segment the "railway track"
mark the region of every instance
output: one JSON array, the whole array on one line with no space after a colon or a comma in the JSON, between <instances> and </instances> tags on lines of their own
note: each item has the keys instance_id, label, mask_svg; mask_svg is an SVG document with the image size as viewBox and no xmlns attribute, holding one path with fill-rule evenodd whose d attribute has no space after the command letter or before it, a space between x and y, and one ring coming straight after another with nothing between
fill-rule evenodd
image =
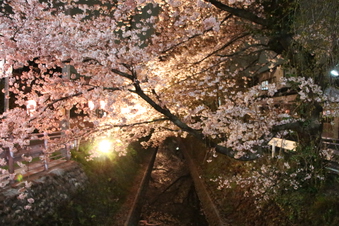
<instances>
[{"instance_id":1,"label":"railway track","mask_svg":"<svg viewBox=\"0 0 339 226\"><path fill-rule=\"evenodd\" d=\"M220 216L217 208L214 204L201 178L197 167L185 150L185 146L179 139L173 142L176 143L176 150L173 151L182 156L172 162L167 160L163 163L164 159L159 159L164 157L163 150L156 152L147 160L148 162L143 166L142 179L138 179L138 190L130 193L134 201L124 208L129 210L123 225L127 226L158 225L176 225L182 218L171 221L168 220L170 214L162 213L162 215L150 214L150 212L154 212L161 211L162 206L166 209L172 210L178 208L177 212L190 212L191 222L188 224L181 221L182 225L203 225L220 226L226 224ZM187 205L187 201L184 197L189 197L186 199L194 200L194 194L199 200L199 209L204 213L193 212L189 209L179 210L182 205ZM168 178L162 174L155 173L155 171L161 171L164 173L172 173L172 181L166 181ZM182 164L179 174L175 174L173 164ZM162 184L154 181L158 179L163 180ZM195 192L190 192L190 183ZM172 199L168 195L171 193L174 195ZM153 187L149 188L149 184L153 184ZM159 192L155 190L154 186L158 188ZM184 193L180 199L180 193ZM114 225L120 225L116 221ZM182 163L179 162L181 157ZM171 216L176 216L171 213Z\"/></svg>"}]
</instances>

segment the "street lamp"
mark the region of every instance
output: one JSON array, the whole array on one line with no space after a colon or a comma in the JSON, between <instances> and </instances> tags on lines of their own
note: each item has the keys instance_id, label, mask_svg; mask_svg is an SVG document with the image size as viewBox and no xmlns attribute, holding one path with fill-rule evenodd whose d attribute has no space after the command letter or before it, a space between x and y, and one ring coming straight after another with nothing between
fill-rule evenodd
<instances>
[{"instance_id":1,"label":"street lamp","mask_svg":"<svg viewBox=\"0 0 339 226\"><path fill-rule=\"evenodd\" d=\"M337 77L335 76L339 76L339 71L335 69L331 70L330 73L331 75Z\"/></svg>"},{"instance_id":2,"label":"street lamp","mask_svg":"<svg viewBox=\"0 0 339 226\"><path fill-rule=\"evenodd\" d=\"M94 110L95 106L94 102L90 100L88 102L88 106L90 110Z\"/></svg>"},{"instance_id":3,"label":"street lamp","mask_svg":"<svg viewBox=\"0 0 339 226\"><path fill-rule=\"evenodd\" d=\"M104 139L100 141L98 145L98 151L103 154L107 155L108 154L112 151L112 142L106 139Z\"/></svg>"},{"instance_id":4,"label":"street lamp","mask_svg":"<svg viewBox=\"0 0 339 226\"><path fill-rule=\"evenodd\" d=\"M34 100L28 100L26 103L27 114L30 116L32 116L36 109L37 105L36 101Z\"/></svg>"},{"instance_id":5,"label":"street lamp","mask_svg":"<svg viewBox=\"0 0 339 226\"><path fill-rule=\"evenodd\" d=\"M5 85L4 89L5 91L4 96L4 112L8 111L9 107L9 77L12 73L13 69L12 66L10 66L6 68L6 61L2 59L0 59L0 78L5 78Z\"/></svg>"},{"instance_id":6,"label":"street lamp","mask_svg":"<svg viewBox=\"0 0 339 226\"><path fill-rule=\"evenodd\" d=\"M103 117L107 116L107 114L105 110L106 106L106 101L100 100L99 105L100 103L100 108L97 109L96 113L97 113L99 117ZM88 102L88 106L90 110L94 110L96 106L92 100L89 100Z\"/></svg>"},{"instance_id":7,"label":"street lamp","mask_svg":"<svg viewBox=\"0 0 339 226\"><path fill-rule=\"evenodd\" d=\"M336 65L330 72L331 75L335 77L339 76L339 65Z\"/></svg>"}]
</instances>

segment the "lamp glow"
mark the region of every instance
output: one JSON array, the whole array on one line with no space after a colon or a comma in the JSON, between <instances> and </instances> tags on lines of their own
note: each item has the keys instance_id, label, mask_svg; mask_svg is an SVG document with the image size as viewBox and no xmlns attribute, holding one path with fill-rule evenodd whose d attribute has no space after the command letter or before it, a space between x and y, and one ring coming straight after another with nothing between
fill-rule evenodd
<instances>
[{"instance_id":1,"label":"lamp glow","mask_svg":"<svg viewBox=\"0 0 339 226\"><path fill-rule=\"evenodd\" d=\"M98 151L104 154L107 154L111 152L112 144L112 142L108 140L101 140L98 145Z\"/></svg>"},{"instance_id":2,"label":"lamp glow","mask_svg":"<svg viewBox=\"0 0 339 226\"><path fill-rule=\"evenodd\" d=\"M331 70L330 74L333 76L339 76L339 71L335 69L334 69L332 70Z\"/></svg>"},{"instance_id":3,"label":"lamp glow","mask_svg":"<svg viewBox=\"0 0 339 226\"><path fill-rule=\"evenodd\" d=\"M37 105L37 104L35 100L28 100L26 103L27 114L31 116L33 116L31 115L35 112Z\"/></svg>"},{"instance_id":4,"label":"lamp glow","mask_svg":"<svg viewBox=\"0 0 339 226\"><path fill-rule=\"evenodd\" d=\"M94 102L90 100L89 102L88 100L88 106L90 110L93 110L95 107L94 103L92 103Z\"/></svg>"},{"instance_id":5,"label":"lamp glow","mask_svg":"<svg viewBox=\"0 0 339 226\"><path fill-rule=\"evenodd\" d=\"M100 107L101 109L105 109L106 105L106 102L101 100L100 101Z\"/></svg>"},{"instance_id":6,"label":"lamp glow","mask_svg":"<svg viewBox=\"0 0 339 226\"><path fill-rule=\"evenodd\" d=\"M8 66L5 65L6 61L2 59L0 59L0 72L2 76L7 77L11 75L13 70L13 67L11 66L6 65Z\"/></svg>"}]
</instances>

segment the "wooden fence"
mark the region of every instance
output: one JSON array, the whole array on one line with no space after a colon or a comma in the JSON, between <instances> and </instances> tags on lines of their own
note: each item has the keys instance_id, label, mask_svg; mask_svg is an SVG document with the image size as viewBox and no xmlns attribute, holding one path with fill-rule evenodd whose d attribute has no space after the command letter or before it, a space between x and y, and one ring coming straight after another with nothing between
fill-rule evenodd
<instances>
[{"instance_id":1,"label":"wooden fence","mask_svg":"<svg viewBox=\"0 0 339 226\"><path fill-rule=\"evenodd\" d=\"M32 162L35 164L29 162L26 164L27 168L27 171L32 171L43 166L42 170L48 170L51 162L55 160L70 160L71 156L70 153L70 149L74 148L78 144L74 142L68 143L65 147L53 152L49 152L50 144L49 140L59 139L63 136L62 132L56 132L54 133L39 133L31 134L30 137L31 137L29 145L22 148L18 147L15 152L10 148L2 148L5 150L0 154L0 158L4 158L7 163L7 167L10 174L14 173L16 169L21 167L17 164L20 162L25 162L27 158L32 158Z\"/></svg>"}]
</instances>

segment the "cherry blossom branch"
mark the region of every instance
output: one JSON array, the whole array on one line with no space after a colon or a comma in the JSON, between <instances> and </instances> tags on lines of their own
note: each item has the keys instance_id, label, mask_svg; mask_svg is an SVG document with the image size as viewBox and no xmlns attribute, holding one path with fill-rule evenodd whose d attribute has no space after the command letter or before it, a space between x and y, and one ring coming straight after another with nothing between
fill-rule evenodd
<instances>
[{"instance_id":1,"label":"cherry blossom branch","mask_svg":"<svg viewBox=\"0 0 339 226\"><path fill-rule=\"evenodd\" d=\"M125 124L115 125L108 124L104 125L107 126L106 129L116 128L120 128L131 127L141 125L149 124L157 122L165 121L169 121L169 119L167 118L160 118L158 119L154 119L154 120L138 122L129 124ZM102 131L102 128L100 128L100 131Z\"/></svg>"},{"instance_id":2,"label":"cherry blossom branch","mask_svg":"<svg viewBox=\"0 0 339 226\"><path fill-rule=\"evenodd\" d=\"M194 63L194 64L198 64L210 57L217 53L218 52L228 47L240 39L245 37L251 34L249 33L243 33L243 34L234 38L228 42L218 49L209 54L202 59Z\"/></svg>"},{"instance_id":3,"label":"cherry blossom branch","mask_svg":"<svg viewBox=\"0 0 339 226\"><path fill-rule=\"evenodd\" d=\"M200 132L190 127L185 123L178 118L178 117L171 113L169 109L166 109L160 106L147 95L144 92L141 88L138 82L134 83L135 89L135 93L139 95L139 96L149 104L156 110L166 116L172 122L182 130L187 132L196 138L204 142L209 144L209 146L215 148L218 153L224 154L232 158L236 158L238 152L230 148L225 147L218 145L210 139L206 137ZM238 158L236 159L240 160L245 161L257 159L260 155L261 150L256 153L249 153L245 154Z\"/></svg>"},{"instance_id":4,"label":"cherry blossom branch","mask_svg":"<svg viewBox=\"0 0 339 226\"><path fill-rule=\"evenodd\" d=\"M111 130L113 128L126 128L131 127L145 125L160 122L168 121L170 119L166 118L160 118L156 119L148 121L139 122L128 124L122 124L118 125L106 124L102 126L95 129L88 129L87 132L83 133L83 135L78 136L80 137L87 137L91 135L96 134L99 132L102 132ZM145 134L145 137L149 137L152 135L150 134ZM82 129L82 133L83 131L85 129Z\"/></svg>"},{"instance_id":5,"label":"cherry blossom branch","mask_svg":"<svg viewBox=\"0 0 339 226\"><path fill-rule=\"evenodd\" d=\"M68 96L62 97L58 99L54 100L50 103L43 109L45 109L52 106L56 103L64 100L70 99L74 97L80 96L84 94L84 92L78 92L80 93L76 93ZM119 87L103 87L104 90L115 91L121 90L122 89L121 87L117 88ZM86 90L86 92L92 91L93 90L99 87L96 87L98 86L94 87L93 87Z\"/></svg>"},{"instance_id":6,"label":"cherry blossom branch","mask_svg":"<svg viewBox=\"0 0 339 226\"><path fill-rule=\"evenodd\" d=\"M43 112L44 111L48 108L53 106L55 103L66 100L70 99L74 97L80 96L84 94L84 92L80 92L68 96L62 97L58 99L52 101L43 107L41 111ZM120 87L103 87L104 90L113 91L111 92L120 90L124 89ZM87 88L86 92L94 91L93 90L99 87L95 86L88 89ZM30 121L32 121L37 118L34 117L29 120ZM47 99L46 101L48 101Z\"/></svg>"},{"instance_id":7,"label":"cherry blossom branch","mask_svg":"<svg viewBox=\"0 0 339 226\"><path fill-rule=\"evenodd\" d=\"M261 67L260 67L254 72L253 73L254 76L256 74L260 72L258 71L261 71L264 67L269 65L271 62L267 62L263 64L262 63ZM279 55L280 54L277 54L271 58L274 59L278 57ZM276 65L273 69L277 67Z\"/></svg>"},{"instance_id":8,"label":"cherry blossom branch","mask_svg":"<svg viewBox=\"0 0 339 226\"><path fill-rule=\"evenodd\" d=\"M281 131L288 130L292 130L298 133L303 133L313 131L322 131L320 130L321 124L319 121L312 120L311 122L305 123L300 121L289 123L286 124L273 126L272 130L272 134L274 135Z\"/></svg>"},{"instance_id":9,"label":"cherry blossom branch","mask_svg":"<svg viewBox=\"0 0 339 226\"><path fill-rule=\"evenodd\" d=\"M256 147L252 148L256 150L256 153L248 152L244 154L240 157L236 157L237 155L237 151L233 150L233 149L218 145L213 142L211 142L209 146L213 148L215 148L216 152L221 153L219 154L224 154L232 158L243 161L249 161L257 159L261 157L263 151L261 146L254 146Z\"/></svg>"},{"instance_id":10,"label":"cherry blossom branch","mask_svg":"<svg viewBox=\"0 0 339 226\"><path fill-rule=\"evenodd\" d=\"M197 34L194 35L189 37L185 40L174 45L162 51L162 54L164 54L174 49L179 46L188 42L193 39L201 36L211 31L213 31L213 28L210 28L206 30L203 33ZM230 14L228 15L222 20L220 24L221 24L229 19L234 15ZM161 56L159 57L164 57L162 56Z\"/></svg>"},{"instance_id":11,"label":"cherry blossom branch","mask_svg":"<svg viewBox=\"0 0 339 226\"><path fill-rule=\"evenodd\" d=\"M269 46L271 50L279 54L285 51L293 66L297 67L301 63L308 63L307 69L312 63L313 55L307 51L305 49L301 44L296 42L293 38L294 34L288 32L289 28L289 24L285 22L284 26L288 26L283 29L279 28L276 32L278 33L275 35L270 37ZM220 2L216 0L205 0L221 10L225 11L234 15L238 17L252 22L273 30L274 28L271 27L273 22L268 19L261 18L247 10L238 8L233 8ZM297 51L300 54L296 54Z\"/></svg>"},{"instance_id":12,"label":"cherry blossom branch","mask_svg":"<svg viewBox=\"0 0 339 226\"><path fill-rule=\"evenodd\" d=\"M266 45L262 44L252 44L254 45L250 45L243 48L238 51L231 54L219 54L216 56L223 57L232 57L240 54L253 47L256 47L263 46L267 48L263 48L256 51L251 52L251 54L254 53L260 52L259 53L266 50L270 50Z\"/></svg>"}]
</instances>

